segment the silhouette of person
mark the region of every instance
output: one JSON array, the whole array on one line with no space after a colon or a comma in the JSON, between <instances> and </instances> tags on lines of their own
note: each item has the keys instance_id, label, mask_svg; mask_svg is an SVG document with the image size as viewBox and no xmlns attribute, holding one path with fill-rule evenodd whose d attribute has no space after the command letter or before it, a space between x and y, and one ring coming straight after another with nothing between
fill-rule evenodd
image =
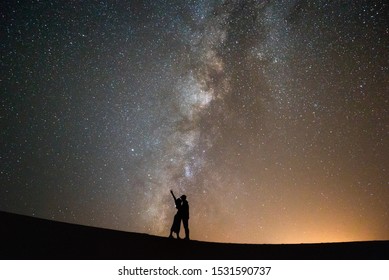
<instances>
[{"instance_id":1,"label":"silhouette of person","mask_svg":"<svg viewBox=\"0 0 389 280\"><path fill-rule=\"evenodd\" d=\"M180 239L179 235L181 222L181 217L182 199L180 198L176 198L172 190L170 191L174 199L176 208L177 208L177 212L174 217L172 226L171 226L169 238L173 238L173 232L176 233L177 239Z\"/></svg>"},{"instance_id":2,"label":"silhouette of person","mask_svg":"<svg viewBox=\"0 0 389 280\"><path fill-rule=\"evenodd\" d=\"M186 195L181 195L182 205L180 209L181 215L181 219L182 219L185 231L185 239L188 240L189 240L189 224L188 226L189 218L189 205L187 200L186 199Z\"/></svg>"}]
</instances>

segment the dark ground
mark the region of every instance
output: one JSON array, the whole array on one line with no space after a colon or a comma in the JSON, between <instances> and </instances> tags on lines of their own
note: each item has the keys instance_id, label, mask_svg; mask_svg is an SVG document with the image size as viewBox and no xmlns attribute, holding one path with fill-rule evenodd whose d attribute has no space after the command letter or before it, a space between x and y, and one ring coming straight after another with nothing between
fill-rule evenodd
<instances>
[{"instance_id":1,"label":"dark ground","mask_svg":"<svg viewBox=\"0 0 389 280\"><path fill-rule=\"evenodd\" d=\"M389 259L389 241L377 241L334 243L308 244L279 244L275 245L263 244L232 244L177 240L143 234L111 230L52 221L8 213L0 212L0 234L1 238L0 259L127 259L169 259L258 259L275 260L282 259L307 260L376 259Z\"/></svg>"}]
</instances>

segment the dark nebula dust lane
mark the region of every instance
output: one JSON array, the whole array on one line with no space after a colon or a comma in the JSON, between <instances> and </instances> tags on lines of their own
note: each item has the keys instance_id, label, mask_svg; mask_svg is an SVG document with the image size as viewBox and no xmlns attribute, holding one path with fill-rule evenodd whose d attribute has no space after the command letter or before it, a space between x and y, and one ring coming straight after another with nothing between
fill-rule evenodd
<instances>
[{"instance_id":1,"label":"dark nebula dust lane","mask_svg":"<svg viewBox=\"0 0 389 280\"><path fill-rule=\"evenodd\" d=\"M0 161L0 210L80 224L167 236L175 213L174 203L169 192L187 195L190 207L191 238L208 241L250 243L299 243L389 239L389 163L388 144L389 48L388 3L384 1L326 1L322 0L258 1L164 1L35 1L3 1L0 5L1 36Z\"/></svg>"}]
</instances>

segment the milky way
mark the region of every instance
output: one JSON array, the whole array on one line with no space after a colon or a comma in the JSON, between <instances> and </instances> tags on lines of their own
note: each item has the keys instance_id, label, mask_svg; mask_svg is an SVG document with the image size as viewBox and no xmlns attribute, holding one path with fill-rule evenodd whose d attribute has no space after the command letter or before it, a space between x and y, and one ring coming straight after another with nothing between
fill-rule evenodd
<instances>
[{"instance_id":1,"label":"milky way","mask_svg":"<svg viewBox=\"0 0 389 280\"><path fill-rule=\"evenodd\" d=\"M1 1L1 146L0 210L74 223L167 236L176 210L169 191L187 195L190 206L190 226L192 239L227 242L276 243L389 239L388 113L389 53L388 5L383 1L307 1L209 1L193 1L33 1L28 2Z\"/></svg>"}]
</instances>

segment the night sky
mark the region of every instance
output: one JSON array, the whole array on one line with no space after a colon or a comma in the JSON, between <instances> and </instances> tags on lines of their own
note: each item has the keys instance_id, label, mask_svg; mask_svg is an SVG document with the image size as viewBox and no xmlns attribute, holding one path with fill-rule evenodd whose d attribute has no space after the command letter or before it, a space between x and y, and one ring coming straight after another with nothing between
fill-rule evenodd
<instances>
[{"instance_id":1,"label":"night sky","mask_svg":"<svg viewBox=\"0 0 389 280\"><path fill-rule=\"evenodd\" d=\"M1 88L0 109L0 210L78 224L167 236L176 210L169 191L187 195L190 206L191 239L222 242L255 243L291 243L389 239L389 15L388 1L326 1L322 0L258 1L203 0L195 1L4 1L0 3Z\"/></svg>"}]
</instances>

